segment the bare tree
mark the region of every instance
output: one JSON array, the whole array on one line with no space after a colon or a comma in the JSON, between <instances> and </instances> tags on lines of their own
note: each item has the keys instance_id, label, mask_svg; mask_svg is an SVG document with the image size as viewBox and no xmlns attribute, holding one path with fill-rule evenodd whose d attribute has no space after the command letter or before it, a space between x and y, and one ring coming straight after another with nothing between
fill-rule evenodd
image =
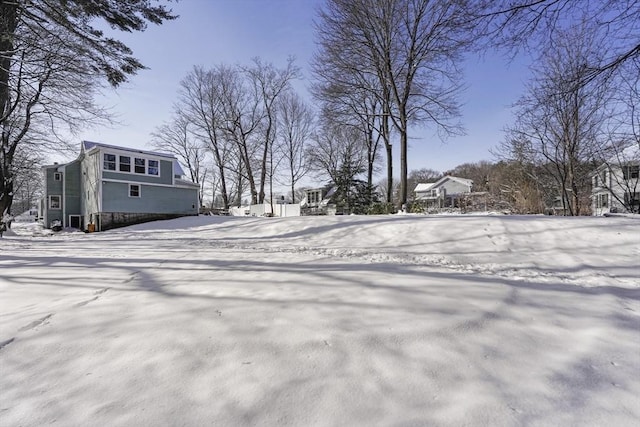
<instances>
[{"instance_id":1,"label":"bare tree","mask_svg":"<svg viewBox=\"0 0 640 427\"><path fill-rule=\"evenodd\" d=\"M338 35L332 32L330 28L324 29L320 26L317 30L321 52L315 56L312 66L317 80L312 86L312 92L315 98L321 102L324 117L339 124L354 126L365 135L368 161L367 170L367 184L372 187L373 176L378 167L380 142L384 142L387 164L387 194L390 195L393 184L393 157L390 130L390 89L379 85L380 80L369 70L357 63L358 59L342 53L340 46L349 46L353 42L347 34Z\"/></svg>"},{"instance_id":2,"label":"bare tree","mask_svg":"<svg viewBox=\"0 0 640 427\"><path fill-rule=\"evenodd\" d=\"M466 1L447 2L426 0L330 0L321 12L318 27L322 29L321 51L332 52L331 43L335 43L338 49L343 49L343 56L351 59L345 64L335 60L337 55L327 55L325 60L337 62L345 72L365 72L378 78L381 102L388 95L391 104L383 110L383 114L388 114L400 138L400 169L401 187L399 203L404 205L407 200L407 157L410 123L429 123L435 125L442 136L462 131L460 126L451 120L459 115L456 97L460 88L460 71L458 67L462 50L468 44L467 32L471 24L465 15L468 6Z\"/></svg>"},{"instance_id":3,"label":"bare tree","mask_svg":"<svg viewBox=\"0 0 640 427\"><path fill-rule=\"evenodd\" d=\"M260 58L254 58L252 66L244 68L244 72L247 76L262 107L263 124L260 128L262 146L261 151L258 199L258 203L264 203L265 197L265 187L268 175L272 176L273 174L268 174L270 167L268 163L274 161L268 157L273 151L273 145L276 137L277 101L290 86L292 80L297 79L300 70L295 66L293 57L288 59L286 67L282 69L278 69L269 63L263 63ZM273 194L271 182L270 193Z\"/></svg>"},{"instance_id":4,"label":"bare tree","mask_svg":"<svg viewBox=\"0 0 640 427\"><path fill-rule=\"evenodd\" d=\"M235 74L233 69L222 65L210 70L206 70L202 67L196 67L180 82L179 99L174 108L192 127L192 131L196 139L200 141L207 146L211 153L215 167L215 179L225 210L230 206L231 195L233 191L228 187L229 174L229 162L232 148L229 141L225 138L224 127L224 120L221 97L224 82L232 79ZM214 174L212 169L212 180Z\"/></svg>"},{"instance_id":5,"label":"bare tree","mask_svg":"<svg viewBox=\"0 0 640 427\"><path fill-rule=\"evenodd\" d=\"M152 134L152 145L159 149L174 155L185 165L189 173L191 181L199 185L200 189L199 195L200 199L200 205L203 206L203 199L205 191L205 178L207 173L206 160L206 146L201 143L201 141L195 139L189 128L192 126L187 116L176 111L172 120L158 127Z\"/></svg>"},{"instance_id":6,"label":"bare tree","mask_svg":"<svg viewBox=\"0 0 640 427\"><path fill-rule=\"evenodd\" d=\"M608 121L605 133L606 143L597 147L594 155L596 164L600 169L595 186L610 190L610 195L629 212L637 212L640 208L639 196L640 190L640 174L637 170L640 159L640 64L631 63L626 65L628 72L619 74L616 78L613 86L615 92L610 101L611 105L610 109L615 112Z\"/></svg>"},{"instance_id":7,"label":"bare tree","mask_svg":"<svg viewBox=\"0 0 640 427\"><path fill-rule=\"evenodd\" d=\"M557 195L561 197L563 208L569 215L579 215L583 212L587 198L585 194L589 186L590 161L594 149L599 143L602 128L607 118L606 107L609 92L606 83L599 81L585 84L584 75L590 72L585 64L592 62L598 63L597 58L602 52L601 46L585 20L584 25L562 32L558 32L558 38L544 54L534 68L535 78L518 104L518 120L511 130L515 137L511 140L525 144L525 151L533 156L533 162L544 166L556 182Z\"/></svg>"},{"instance_id":8,"label":"bare tree","mask_svg":"<svg viewBox=\"0 0 640 427\"><path fill-rule=\"evenodd\" d=\"M42 171L40 167L43 162L42 153L36 150L32 150L25 145L22 145L17 152L12 165L14 180L14 189L12 210L18 214L26 211L36 206L39 199L43 194Z\"/></svg>"},{"instance_id":9,"label":"bare tree","mask_svg":"<svg viewBox=\"0 0 640 427\"><path fill-rule=\"evenodd\" d=\"M73 131L94 119L106 119L105 111L93 104L93 95L106 82L116 87L145 66L132 56L129 47L94 28L97 22L105 22L115 29L129 32L145 30L148 21L157 24L176 18L163 6L154 6L152 0L142 0L134 3L114 2L89 2L78 0L52 3L44 0L27 1L0 1L0 215L10 212L14 191L13 165L19 145L36 142L41 150L47 149L45 142L50 142L58 136L59 126L63 125Z\"/></svg>"},{"instance_id":10,"label":"bare tree","mask_svg":"<svg viewBox=\"0 0 640 427\"><path fill-rule=\"evenodd\" d=\"M279 109L278 120L278 129L279 141L278 148L281 154L286 170L287 178L287 184L291 187L292 203L296 203L296 185L309 171L309 169L305 153L309 141L314 131L314 121L312 110L296 93L290 92L284 94L278 105Z\"/></svg>"},{"instance_id":11,"label":"bare tree","mask_svg":"<svg viewBox=\"0 0 640 427\"><path fill-rule=\"evenodd\" d=\"M421 168L423 169L414 170L409 173L407 183L408 189L411 193L410 198L413 202L414 190L418 183L425 183L434 182L444 175L440 172L431 169L425 168Z\"/></svg>"},{"instance_id":12,"label":"bare tree","mask_svg":"<svg viewBox=\"0 0 640 427\"><path fill-rule=\"evenodd\" d=\"M607 47L600 59L585 62L580 84L585 84L596 78L624 72L621 68L626 64L639 61L640 55L640 1L636 0L621 1L615 0L588 1L579 0L482 0L479 8L470 10L470 16L475 16L480 36L488 36L489 47L493 48L496 43L511 49L514 53L523 48L538 52L543 52L549 49L563 32L586 17L593 23L593 30L599 38L607 39Z\"/></svg>"},{"instance_id":13,"label":"bare tree","mask_svg":"<svg viewBox=\"0 0 640 427\"><path fill-rule=\"evenodd\" d=\"M346 126L341 126L331 123L319 125L322 130L314 135L313 143L307 150L307 156L311 170L317 174L317 176L327 179L333 182L338 182L341 178L340 174L345 165L349 165L350 170L359 172L366 170L366 158L363 154L364 144L362 134L352 127Z\"/></svg>"}]
</instances>

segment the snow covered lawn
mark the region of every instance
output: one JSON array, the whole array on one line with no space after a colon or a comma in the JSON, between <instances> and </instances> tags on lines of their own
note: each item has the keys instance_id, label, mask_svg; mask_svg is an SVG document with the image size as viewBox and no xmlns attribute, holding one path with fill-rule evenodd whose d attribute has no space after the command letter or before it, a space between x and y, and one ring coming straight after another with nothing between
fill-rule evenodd
<instances>
[{"instance_id":1,"label":"snow covered lawn","mask_svg":"<svg viewBox=\"0 0 640 427\"><path fill-rule=\"evenodd\" d=\"M535 216L403 216L264 218L201 217L151 223L103 233L65 233L34 237L16 223L16 235L0 239L0 426L82 425L121 426L146 425L289 426L465 426L637 426L640 413L640 220L631 218L558 218Z\"/></svg>"}]
</instances>

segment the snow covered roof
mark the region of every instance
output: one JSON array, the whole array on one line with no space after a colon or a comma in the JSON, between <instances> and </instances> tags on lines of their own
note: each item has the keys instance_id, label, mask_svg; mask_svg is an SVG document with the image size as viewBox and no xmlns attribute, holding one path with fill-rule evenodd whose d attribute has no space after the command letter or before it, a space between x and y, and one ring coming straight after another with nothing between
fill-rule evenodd
<instances>
[{"instance_id":1,"label":"snow covered roof","mask_svg":"<svg viewBox=\"0 0 640 427\"><path fill-rule=\"evenodd\" d=\"M443 177L437 181L433 183L420 183L415 187L414 192L424 192L438 187L448 180L455 181L463 185L468 186L472 186L473 182L472 180L448 175Z\"/></svg>"},{"instance_id":2,"label":"snow covered roof","mask_svg":"<svg viewBox=\"0 0 640 427\"><path fill-rule=\"evenodd\" d=\"M421 183L417 184L414 190L416 192L423 192L428 191L437 183L433 182L435 183Z\"/></svg>"}]
</instances>

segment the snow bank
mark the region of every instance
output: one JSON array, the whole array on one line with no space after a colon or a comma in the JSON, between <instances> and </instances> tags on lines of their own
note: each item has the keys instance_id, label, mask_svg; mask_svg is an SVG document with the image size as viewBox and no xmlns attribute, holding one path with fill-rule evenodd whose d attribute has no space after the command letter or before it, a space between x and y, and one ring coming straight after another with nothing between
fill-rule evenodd
<instances>
[{"instance_id":1,"label":"snow bank","mask_svg":"<svg viewBox=\"0 0 640 427\"><path fill-rule=\"evenodd\" d=\"M34 230L13 230L20 234L0 240L0 417L5 425L296 425L534 425L636 425L640 415L640 279L638 270L640 222L624 218L555 218L536 216L458 216L438 217L401 215L277 218L194 217L144 224L103 233L65 233L33 238Z\"/></svg>"}]
</instances>

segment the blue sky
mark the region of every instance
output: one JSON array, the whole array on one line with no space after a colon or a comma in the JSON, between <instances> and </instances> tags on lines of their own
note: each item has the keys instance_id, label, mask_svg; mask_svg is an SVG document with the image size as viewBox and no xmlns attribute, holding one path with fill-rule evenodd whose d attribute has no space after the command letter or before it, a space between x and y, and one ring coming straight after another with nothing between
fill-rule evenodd
<instances>
[{"instance_id":1,"label":"blue sky","mask_svg":"<svg viewBox=\"0 0 640 427\"><path fill-rule=\"evenodd\" d=\"M149 69L142 71L115 92L106 92L104 98L98 101L110 107L122 125L117 127L88 129L79 135L79 140L83 139L138 148L149 148L150 133L170 117L180 81L195 65L212 66L220 63L231 64L247 64L255 56L283 67L289 55L295 56L305 79L309 77L308 65L315 49L313 24L320 0L183 0L170 6L181 18L158 26L151 26L143 33L121 34L117 36L133 49L134 53ZM467 136L450 138L443 144L431 129L412 129L409 150L409 170L428 168L444 171L462 163L493 159L489 151L503 139L502 129L512 120L510 107L522 93L528 70L519 63L507 61L500 53L487 52L483 58L469 57L465 64L465 79L468 87L461 99L464 104L462 121L467 131ZM296 87L305 97L308 79L296 83Z\"/></svg>"}]
</instances>

